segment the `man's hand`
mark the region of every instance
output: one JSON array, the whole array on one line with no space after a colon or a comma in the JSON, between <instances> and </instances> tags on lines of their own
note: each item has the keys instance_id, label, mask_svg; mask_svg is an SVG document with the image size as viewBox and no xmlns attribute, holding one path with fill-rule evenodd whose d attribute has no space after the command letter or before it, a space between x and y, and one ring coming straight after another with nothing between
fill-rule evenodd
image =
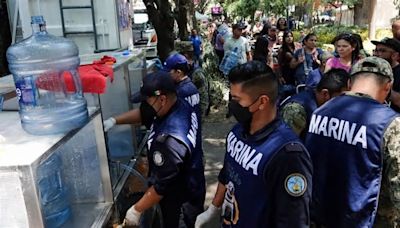
<instances>
[{"instance_id":1,"label":"man's hand","mask_svg":"<svg viewBox=\"0 0 400 228\"><path fill-rule=\"evenodd\" d=\"M195 228L200 228L205 226L206 224L215 219L218 219L221 215L221 208L218 208L212 204L211 204L206 211L202 213L197 216L195 224Z\"/></svg>"},{"instance_id":2,"label":"man's hand","mask_svg":"<svg viewBox=\"0 0 400 228\"><path fill-rule=\"evenodd\" d=\"M110 118L106 120L103 123L105 133L106 132L110 130L116 123L116 122L115 118L111 117Z\"/></svg>"},{"instance_id":3,"label":"man's hand","mask_svg":"<svg viewBox=\"0 0 400 228\"><path fill-rule=\"evenodd\" d=\"M140 221L140 218L142 213L138 211L135 209L135 205L134 205L130 208L129 208L126 214L125 219L125 224L131 226L138 226Z\"/></svg>"}]
</instances>

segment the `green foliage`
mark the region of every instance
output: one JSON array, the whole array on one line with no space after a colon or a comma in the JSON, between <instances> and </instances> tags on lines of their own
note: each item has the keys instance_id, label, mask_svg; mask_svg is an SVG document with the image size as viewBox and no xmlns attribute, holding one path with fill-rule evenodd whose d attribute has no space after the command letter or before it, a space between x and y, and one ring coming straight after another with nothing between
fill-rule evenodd
<instances>
[{"instance_id":1,"label":"green foliage","mask_svg":"<svg viewBox=\"0 0 400 228\"><path fill-rule=\"evenodd\" d=\"M210 42L206 38L203 41L203 53L204 51L203 60L203 64L202 66L206 77L210 84L210 101L212 106L216 107L225 106L225 101L223 100L224 92L227 88L227 85L223 76L219 70L218 62L218 58L214 51L214 49Z\"/></svg>"},{"instance_id":2,"label":"green foliage","mask_svg":"<svg viewBox=\"0 0 400 228\"><path fill-rule=\"evenodd\" d=\"M317 45L321 48L323 44L330 44L336 35L340 34L341 33L355 33L359 34L362 38L363 40L367 39L368 35L368 31L366 28L362 28L357 26L341 26L333 25L335 26L329 25L322 25L320 26L314 26L311 32L315 33L318 37L318 41Z\"/></svg>"},{"instance_id":3,"label":"green foliage","mask_svg":"<svg viewBox=\"0 0 400 228\"><path fill-rule=\"evenodd\" d=\"M342 0L341 2L344 4L349 6L352 7L356 4L360 2L360 0ZM323 3L329 3L336 4L334 3L338 1L333 0L322 0Z\"/></svg>"}]
</instances>

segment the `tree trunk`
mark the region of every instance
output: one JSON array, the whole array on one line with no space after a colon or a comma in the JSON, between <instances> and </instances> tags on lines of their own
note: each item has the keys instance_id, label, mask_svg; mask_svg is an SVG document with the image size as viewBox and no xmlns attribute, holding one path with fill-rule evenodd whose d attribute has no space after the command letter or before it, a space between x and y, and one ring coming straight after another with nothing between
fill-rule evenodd
<instances>
[{"instance_id":1,"label":"tree trunk","mask_svg":"<svg viewBox=\"0 0 400 228\"><path fill-rule=\"evenodd\" d=\"M375 39L376 29L375 21L376 21L377 14L375 10L376 4L377 4L377 0L371 0L370 10L371 10L369 21L369 33L368 35L370 40L371 40Z\"/></svg>"},{"instance_id":2,"label":"tree trunk","mask_svg":"<svg viewBox=\"0 0 400 228\"><path fill-rule=\"evenodd\" d=\"M146 6L149 18L153 25L156 31L158 38L158 43L157 45L158 55L163 62L174 49L174 39L175 41L174 32L174 18L173 14L171 10L171 6L168 0L143 0Z\"/></svg>"},{"instance_id":3,"label":"tree trunk","mask_svg":"<svg viewBox=\"0 0 400 228\"><path fill-rule=\"evenodd\" d=\"M370 0L360 0L359 3L355 4L354 9L354 25L361 26L365 26L368 24L370 15L372 13L371 11L372 1Z\"/></svg>"},{"instance_id":4,"label":"tree trunk","mask_svg":"<svg viewBox=\"0 0 400 228\"><path fill-rule=\"evenodd\" d=\"M179 36L180 40L188 40L188 36L189 36L187 27L188 23L187 14L188 16L188 8L189 0L176 0L177 10L177 16L176 20L178 25L179 31Z\"/></svg>"},{"instance_id":5,"label":"tree trunk","mask_svg":"<svg viewBox=\"0 0 400 228\"><path fill-rule=\"evenodd\" d=\"M190 27L197 30L198 31L199 31L196 18L195 15L195 7L193 1L189 1L189 10L187 16L188 20L190 23Z\"/></svg>"}]
</instances>

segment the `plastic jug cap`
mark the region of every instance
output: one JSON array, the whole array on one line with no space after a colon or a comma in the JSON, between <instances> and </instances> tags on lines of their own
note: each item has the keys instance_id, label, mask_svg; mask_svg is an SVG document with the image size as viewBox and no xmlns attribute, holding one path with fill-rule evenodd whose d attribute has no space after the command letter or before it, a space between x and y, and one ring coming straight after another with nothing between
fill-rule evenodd
<instances>
[{"instance_id":1,"label":"plastic jug cap","mask_svg":"<svg viewBox=\"0 0 400 228\"><path fill-rule=\"evenodd\" d=\"M45 20L44 20L43 16L32 16L31 19L31 24L45 24Z\"/></svg>"}]
</instances>

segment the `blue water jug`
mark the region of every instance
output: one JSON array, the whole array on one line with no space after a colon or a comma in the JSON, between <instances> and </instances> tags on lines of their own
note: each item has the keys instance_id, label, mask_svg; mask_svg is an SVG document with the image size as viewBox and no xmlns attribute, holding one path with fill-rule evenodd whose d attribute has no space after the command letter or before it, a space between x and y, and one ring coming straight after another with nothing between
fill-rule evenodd
<instances>
[{"instance_id":1,"label":"blue water jug","mask_svg":"<svg viewBox=\"0 0 400 228\"><path fill-rule=\"evenodd\" d=\"M59 156L53 153L48 159L41 163L37 170L37 177L39 189L39 193L44 221L46 227L58 227L65 223L69 219L71 215L71 209L67 194L67 189L64 184L61 170L62 166L62 162Z\"/></svg>"},{"instance_id":2,"label":"blue water jug","mask_svg":"<svg viewBox=\"0 0 400 228\"><path fill-rule=\"evenodd\" d=\"M82 93L82 87L77 68L80 63L77 46L70 40L64 38L51 35L47 33L44 20L42 16L32 16L32 23L33 35L10 47L7 51L7 59L9 63L9 70L13 75L20 108L20 115L22 126L28 133L39 135L63 133L82 126L88 121L87 103ZM70 82L68 88L66 82Z\"/></svg>"},{"instance_id":3,"label":"blue water jug","mask_svg":"<svg viewBox=\"0 0 400 228\"><path fill-rule=\"evenodd\" d=\"M234 50L226 54L221 62L219 69L223 72L224 75L228 75L231 69L237 65L238 65L239 55L237 46L236 48L235 46Z\"/></svg>"}]
</instances>

